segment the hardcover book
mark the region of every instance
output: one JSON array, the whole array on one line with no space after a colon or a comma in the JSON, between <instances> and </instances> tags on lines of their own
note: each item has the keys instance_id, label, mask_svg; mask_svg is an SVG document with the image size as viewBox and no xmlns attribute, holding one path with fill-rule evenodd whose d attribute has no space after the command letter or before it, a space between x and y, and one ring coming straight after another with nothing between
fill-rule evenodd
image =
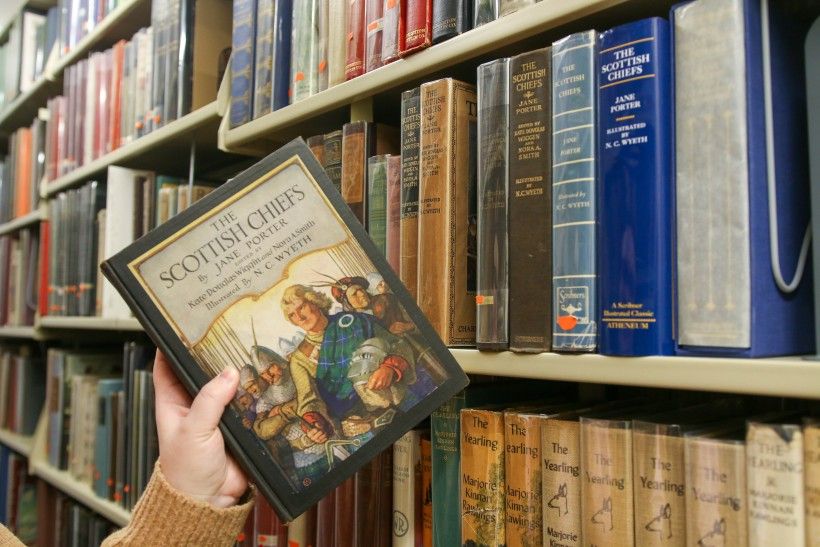
<instances>
[{"instance_id":1,"label":"hardcover book","mask_svg":"<svg viewBox=\"0 0 820 547\"><path fill-rule=\"evenodd\" d=\"M192 394L226 367L237 368L243 381L241 389L223 416L221 428L231 451L280 516L287 522L302 513L468 384L464 374L333 186L304 142L299 139L278 150L103 263L104 274L117 287L155 343L167 354L183 384Z\"/></svg>"},{"instance_id":2,"label":"hardcover book","mask_svg":"<svg viewBox=\"0 0 820 547\"><path fill-rule=\"evenodd\" d=\"M472 14L473 0L434 0L432 11L432 39L434 44L446 40L471 29L473 19Z\"/></svg>"},{"instance_id":3,"label":"hardcover book","mask_svg":"<svg viewBox=\"0 0 820 547\"><path fill-rule=\"evenodd\" d=\"M684 354L731 355L741 357L806 354L814 352L811 270L802 266L808 249L809 201L803 45L807 28L817 13L804 13L799 3L747 0L701 0L675 6L670 17L674 34L675 92L675 185L676 189L678 352Z\"/></svg>"},{"instance_id":4,"label":"hardcover book","mask_svg":"<svg viewBox=\"0 0 820 547\"><path fill-rule=\"evenodd\" d=\"M543 274L552 269L552 219L548 213L552 206L552 181L551 48L543 48L510 58L509 107L509 165L508 204L509 210L508 241L513 243L508 246L509 262L516 266L509 271L509 340L511 351L536 352L550 351L552 340L552 276Z\"/></svg>"},{"instance_id":5,"label":"hardcover book","mask_svg":"<svg viewBox=\"0 0 820 547\"><path fill-rule=\"evenodd\" d=\"M553 44L552 102L553 110L553 200L552 216L553 228L553 351L589 352L596 350L598 315L596 289L596 132L596 51L597 33L592 30L571 35Z\"/></svg>"},{"instance_id":6,"label":"hardcover book","mask_svg":"<svg viewBox=\"0 0 820 547\"><path fill-rule=\"evenodd\" d=\"M401 124L400 129L401 163L401 199L400 206L401 226L400 261L399 276L413 297L417 296L418 232L420 135L420 88L414 88L401 93Z\"/></svg>"},{"instance_id":7,"label":"hardcover book","mask_svg":"<svg viewBox=\"0 0 820 547\"><path fill-rule=\"evenodd\" d=\"M348 80L359 76L365 72L365 42L366 38L365 9L366 0L351 0L348 7L347 14L347 34L345 74L345 78Z\"/></svg>"},{"instance_id":8,"label":"hardcover book","mask_svg":"<svg viewBox=\"0 0 820 547\"><path fill-rule=\"evenodd\" d=\"M603 206L598 212L598 257L601 324L599 332L600 353L611 355L668 355L674 353L672 290L672 205L671 70L668 23L661 18L650 18L620 26L601 33L599 37L599 136L598 193Z\"/></svg>"},{"instance_id":9,"label":"hardcover book","mask_svg":"<svg viewBox=\"0 0 820 547\"><path fill-rule=\"evenodd\" d=\"M406 0L406 6L403 1L403 10L402 17L404 21L403 30L404 35L401 39L402 48L400 54L402 56L408 55L416 51L430 46L432 42L432 22L433 0Z\"/></svg>"},{"instance_id":10,"label":"hardcover book","mask_svg":"<svg viewBox=\"0 0 820 547\"><path fill-rule=\"evenodd\" d=\"M810 419L805 421L803 432L804 438L804 484L806 515L806 547L820 547L820 423L815 419Z\"/></svg>"},{"instance_id":11,"label":"hardcover book","mask_svg":"<svg viewBox=\"0 0 820 547\"><path fill-rule=\"evenodd\" d=\"M232 37L233 51L231 58L231 85L230 128L236 127L250 121L253 113L253 104L254 74L253 69L255 38L255 26L256 2L252 0L234 0L233 21L233 33ZM163 72L164 68L155 61L153 74L154 80L153 90L158 88L158 73ZM155 41L155 54L159 53L158 43L162 41L160 29L154 28ZM162 59L161 55L157 58Z\"/></svg>"}]
</instances>

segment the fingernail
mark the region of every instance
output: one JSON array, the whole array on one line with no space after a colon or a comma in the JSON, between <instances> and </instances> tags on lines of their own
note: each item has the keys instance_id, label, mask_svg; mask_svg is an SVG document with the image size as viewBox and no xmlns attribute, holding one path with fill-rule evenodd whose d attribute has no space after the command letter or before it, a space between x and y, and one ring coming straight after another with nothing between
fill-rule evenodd
<instances>
[{"instance_id":1,"label":"fingernail","mask_svg":"<svg viewBox=\"0 0 820 547\"><path fill-rule=\"evenodd\" d=\"M233 369L229 367L223 369L219 376L223 381L231 381L233 376Z\"/></svg>"}]
</instances>

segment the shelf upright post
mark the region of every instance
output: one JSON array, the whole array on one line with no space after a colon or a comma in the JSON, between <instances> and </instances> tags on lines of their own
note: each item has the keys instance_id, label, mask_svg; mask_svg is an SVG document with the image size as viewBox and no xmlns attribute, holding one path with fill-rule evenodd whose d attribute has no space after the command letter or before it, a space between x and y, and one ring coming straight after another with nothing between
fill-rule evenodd
<instances>
[{"instance_id":1,"label":"shelf upright post","mask_svg":"<svg viewBox=\"0 0 820 547\"><path fill-rule=\"evenodd\" d=\"M806 40L806 76L808 113L810 177L812 220L814 293L816 352L820 358L820 209L820 63L809 61L820 58L820 18L818 18L811 27Z\"/></svg>"}]
</instances>

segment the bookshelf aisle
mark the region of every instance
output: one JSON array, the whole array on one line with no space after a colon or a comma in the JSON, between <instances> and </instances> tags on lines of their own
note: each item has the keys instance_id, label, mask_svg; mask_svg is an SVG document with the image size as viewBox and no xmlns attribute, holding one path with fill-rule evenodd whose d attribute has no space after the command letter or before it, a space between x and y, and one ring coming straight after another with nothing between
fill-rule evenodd
<instances>
[{"instance_id":1,"label":"bookshelf aisle","mask_svg":"<svg viewBox=\"0 0 820 547\"><path fill-rule=\"evenodd\" d=\"M247 165L247 156L260 157L293 138L334 133L350 122L374 122L400 126L402 92L438 78L452 77L475 83L477 66L488 61L532 51L570 34L592 28L602 30L650 16L668 16L674 0L544 0L443 41L418 52L318 92L232 128L229 71L225 74L212 100L147 133L99 155L83 165L63 171L51 180L44 176L37 180L41 205L0 225L0 235L16 238L21 229L39 233L40 222L48 221L48 201L93 179L104 185L107 171L114 166L187 176L189 184L208 168L224 180L240 169L231 171L232 165ZM572 383L812 400L820 400L820 364L803 356L752 359L723 357L677 356L618 357L595 354L542 353L533 355L506 351L483 351L473 348L453 348L452 353L467 374ZM27 90L0 108L0 134L5 137L30 124L49 100L64 92L64 78L69 68L90 54L108 49L152 22L152 0L120 0L112 11L67 54L50 56L44 71ZM124 340L146 340L140 324L132 317L56 316L39 311L30 326L0 326L0 337L4 344L34 344L44 355L49 347L88 349ZM127 523L131 514L120 505L97 495L96 490L67 471L52 466L47 455L47 413L44 409L32 438L0 429L0 444L27 457L29 472L119 527ZM10 34L8 29L0 31L0 44ZM28 7L43 8L43 3L29 2Z\"/></svg>"}]
</instances>

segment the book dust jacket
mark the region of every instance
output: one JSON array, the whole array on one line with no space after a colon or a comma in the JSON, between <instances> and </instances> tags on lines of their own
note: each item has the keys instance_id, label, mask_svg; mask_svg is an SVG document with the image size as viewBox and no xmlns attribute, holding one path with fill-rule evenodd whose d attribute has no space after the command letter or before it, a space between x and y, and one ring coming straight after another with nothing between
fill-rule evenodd
<instances>
[{"instance_id":1,"label":"book dust jacket","mask_svg":"<svg viewBox=\"0 0 820 547\"><path fill-rule=\"evenodd\" d=\"M174 364L177 374L192 394L228 366L238 369L241 385L220 426L233 453L274 508L286 521L295 518L468 384L467 379L310 152L299 139L278 150L101 265L104 272L121 293L151 337Z\"/></svg>"}]
</instances>

